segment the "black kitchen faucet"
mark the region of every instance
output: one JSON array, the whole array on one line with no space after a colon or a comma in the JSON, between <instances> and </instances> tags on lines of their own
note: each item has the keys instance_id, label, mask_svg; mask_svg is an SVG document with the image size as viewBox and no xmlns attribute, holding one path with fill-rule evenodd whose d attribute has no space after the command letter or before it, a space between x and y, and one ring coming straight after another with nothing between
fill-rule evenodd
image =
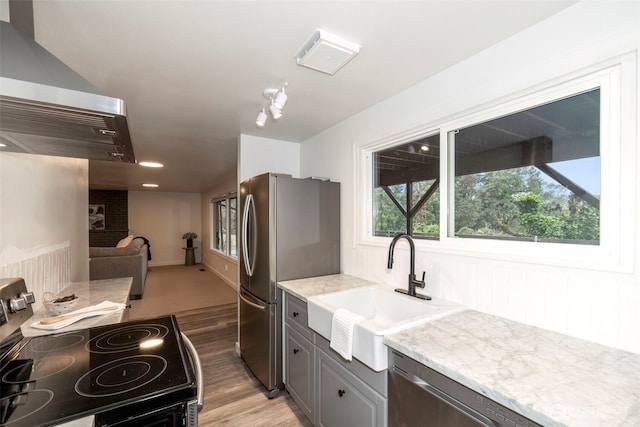
<instances>
[{"instance_id":1,"label":"black kitchen faucet","mask_svg":"<svg viewBox=\"0 0 640 427\"><path fill-rule=\"evenodd\" d=\"M398 292L422 299L431 300L432 297L416 293L416 287L425 288L425 272L423 271L422 280L417 280L415 273L415 246L412 238L408 234L402 233L397 233L393 239L389 247L387 268L392 270L393 264L393 255L396 243L400 238L404 238L409 242L410 248L410 272L408 278L408 289L406 290L398 288L394 290Z\"/></svg>"}]
</instances>

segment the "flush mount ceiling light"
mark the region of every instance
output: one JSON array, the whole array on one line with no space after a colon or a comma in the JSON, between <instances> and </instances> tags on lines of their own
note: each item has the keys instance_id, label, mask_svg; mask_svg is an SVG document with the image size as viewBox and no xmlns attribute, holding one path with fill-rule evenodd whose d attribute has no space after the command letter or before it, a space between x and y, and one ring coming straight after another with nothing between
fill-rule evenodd
<instances>
[{"instance_id":1,"label":"flush mount ceiling light","mask_svg":"<svg viewBox=\"0 0 640 427\"><path fill-rule=\"evenodd\" d=\"M334 74L348 62L359 53L360 47L358 44L341 38L318 28L311 36L296 55L296 64L309 68L331 75Z\"/></svg>"},{"instance_id":2,"label":"flush mount ceiling light","mask_svg":"<svg viewBox=\"0 0 640 427\"><path fill-rule=\"evenodd\" d=\"M141 185L144 187L153 188L157 188L158 186L158 184L149 183L145 183Z\"/></svg>"},{"instance_id":3,"label":"flush mount ceiling light","mask_svg":"<svg viewBox=\"0 0 640 427\"><path fill-rule=\"evenodd\" d=\"M287 101L288 97L285 92L285 88L289 85L285 82L281 88L277 89L268 89L264 90L263 95L269 102L269 104L263 106L256 119L256 125L261 128L264 126L268 117L266 111L267 107L273 119L278 120L282 115L282 110Z\"/></svg>"}]
</instances>

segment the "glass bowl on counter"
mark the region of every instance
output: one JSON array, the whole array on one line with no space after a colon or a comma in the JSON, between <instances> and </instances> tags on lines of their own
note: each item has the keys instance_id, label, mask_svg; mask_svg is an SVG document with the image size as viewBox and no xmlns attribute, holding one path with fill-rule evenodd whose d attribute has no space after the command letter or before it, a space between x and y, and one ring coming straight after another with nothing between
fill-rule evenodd
<instances>
[{"instance_id":1,"label":"glass bowl on counter","mask_svg":"<svg viewBox=\"0 0 640 427\"><path fill-rule=\"evenodd\" d=\"M49 292L45 292L43 295L43 303L46 310L48 314L55 316L65 314L75 310L79 299L75 294L70 295L66 296L57 296Z\"/></svg>"}]
</instances>

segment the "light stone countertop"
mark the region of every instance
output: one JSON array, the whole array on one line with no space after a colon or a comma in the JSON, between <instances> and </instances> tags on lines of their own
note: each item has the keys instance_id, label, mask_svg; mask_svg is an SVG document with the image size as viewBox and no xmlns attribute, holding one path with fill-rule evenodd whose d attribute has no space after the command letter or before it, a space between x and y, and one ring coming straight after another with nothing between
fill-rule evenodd
<instances>
[{"instance_id":1,"label":"light stone countertop","mask_svg":"<svg viewBox=\"0 0 640 427\"><path fill-rule=\"evenodd\" d=\"M73 282L57 293L63 295L76 294L80 300L75 310L100 303L104 301L110 301L116 303L127 303L132 282L132 277L122 278L77 282ZM52 316L48 314L43 306L36 310L33 316L21 325L22 334L26 337L30 337L41 336L83 329L127 321L129 313L128 309L115 311L115 313L96 316L80 320L66 327L54 330L46 330L34 328L30 326L33 323ZM36 295L36 299L43 297Z\"/></svg>"},{"instance_id":2,"label":"light stone countertop","mask_svg":"<svg viewBox=\"0 0 640 427\"><path fill-rule=\"evenodd\" d=\"M587 427L617 426L622 427L640 427L640 355L631 353L491 315L467 310L384 337L386 345L406 355L546 427L564 426ZM359 278L342 274L278 282L279 287L304 301L311 296L378 284Z\"/></svg>"},{"instance_id":3,"label":"light stone countertop","mask_svg":"<svg viewBox=\"0 0 640 427\"><path fill-rule=\"evenodd\" d=\"M459 313L385 337L385 344L433 369L545 426L601 427L606 426L640 426L640 355L619 350L491 315L469 310Z\"/></svg>"},{"instance_id":4,"label":"light stone countertop","mask_svg":"<svg viewBox=\"0 0 640 427\"><path fill-rule=\"evenodd\" d=\"M377 285L377 283L356 277L344 274L336 274L334 275L329 275L278 282L278 287L306 302L308 297L318 295L346 290L359 287Z\"/></svg>"}]
</instances>

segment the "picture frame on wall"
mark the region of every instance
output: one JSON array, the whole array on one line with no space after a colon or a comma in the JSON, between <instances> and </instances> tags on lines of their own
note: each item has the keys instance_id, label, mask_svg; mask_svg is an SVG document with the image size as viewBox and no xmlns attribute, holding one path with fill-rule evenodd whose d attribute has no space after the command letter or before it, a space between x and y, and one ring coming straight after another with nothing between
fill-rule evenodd
<instances>
[{"instance_id":1,"label":"picture frame on wall","mask_svg":"<svg viewBox=\"0 0 640 427\"><path fill-rule=\"evenodd\" d=\"M105 230L105 204L89 204L89 230Z\"/></svg>"}]
</instances>

